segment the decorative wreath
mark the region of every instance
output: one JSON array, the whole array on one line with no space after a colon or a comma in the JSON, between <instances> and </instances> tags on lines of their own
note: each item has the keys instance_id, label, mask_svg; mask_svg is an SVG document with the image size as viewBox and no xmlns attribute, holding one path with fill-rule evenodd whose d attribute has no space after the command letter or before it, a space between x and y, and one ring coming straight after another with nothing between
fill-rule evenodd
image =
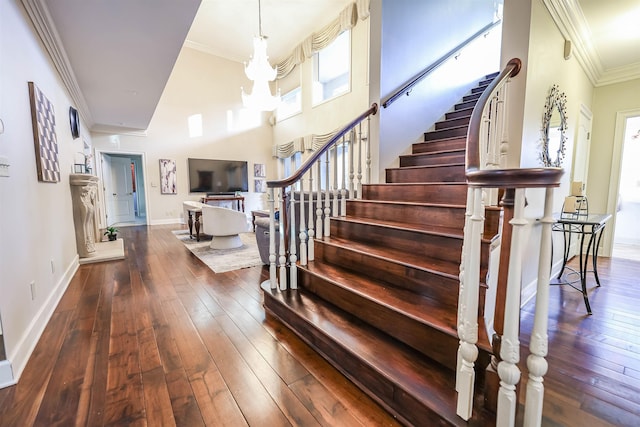
<instances>
[{"instance_id":1,"label":"decorative wreath","mask_svg":"<svg viewBox=\"0 0 640 427\"><path fill-rule=\"evenodd\" d=\"M566 96L564 92L560 92L558 85L554 84L551 88L545 104L541 132L542 134L540 160L545 167L561 167L565 154L566 133L567 125L566 100ZM557 110L560 115L560 123L559 127L560 135L560 143L554 159L549 151L549 131L552 115Z\"/></svg>"}]
</instances>

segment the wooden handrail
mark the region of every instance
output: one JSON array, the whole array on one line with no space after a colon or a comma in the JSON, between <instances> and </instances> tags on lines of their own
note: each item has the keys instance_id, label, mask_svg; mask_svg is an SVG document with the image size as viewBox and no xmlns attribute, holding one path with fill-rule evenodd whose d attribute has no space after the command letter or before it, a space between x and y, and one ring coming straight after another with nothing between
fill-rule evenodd
<instances>
[{"instance_id":1,"label":"wooden handrail","mask_svg":"<svg viewBox=\"0 0 640 427\"><path fill-rule=\"evenodd\" d=\"M486 33L502 22L498 20L487 25L460 44L423 70L418 74L395 91L382 102L382 106L386 108L403 95L409 95L413 87L421 81L433 71L449 59L453 57L467 45L480 36Z\"/></svg>"},{"instance_id":2,"label":"wooden handrail","mask_svg":"<svg viewBox=\"0 0 640 427\"><path fill-rule=\"evenodd\" d=\"M371 107L344 127L319 149L312 153L312 155L289 177L279 180L267 181L267 187L272 188L284 188L293 184L302 178L302 177L318 160L326 151L355 126L371 115L375 115L378 110L378 103L373 103ZM371 136L367 135L368 139Z\"/></svg>"},{"instance_id":3,"label":"wooden handrail","mask_svg":"<svg viewBox=\"0 0 640 427\"><path fill-rule=\"evenodd\" d=\"M522 188L558 186L564 169L558 168L487 169L482 171L480 163L480 130L482 123L482 115L486 105L493 95L496 88L501 87L507 79L515 76L520 72L522 65L521 60L514 57L484 91L478 100L471 116L467 136L466 163L466 177L469 185L487 188Z\"/></svg>"}]
</instances>

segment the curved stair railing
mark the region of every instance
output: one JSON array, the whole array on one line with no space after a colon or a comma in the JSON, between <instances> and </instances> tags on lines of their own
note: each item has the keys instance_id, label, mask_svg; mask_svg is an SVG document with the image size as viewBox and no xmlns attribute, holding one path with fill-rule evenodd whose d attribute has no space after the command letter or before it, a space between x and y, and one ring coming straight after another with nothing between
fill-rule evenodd
<instances>
[{"instance_id":1,"label":"curved stair railing","mask_svg":"<svg viewBox=\"0 0 640 427\"><path fill-rule=\"evenodd\" d=\"M291 176L284 179L267 182L269 211L269 280L271 289L297 289L297 261L302 265L314 260L314 239L330 235L330 216L346 216L346 199L361 198L363 181L371 183L370 116L377 114L378 106L375 102L371 107L336 133L329 141L315 151ZM296 215L298 215L299 231L296 222ZM298 204L300 213L295 212ZM276 220L276 204L278 215ZM322 180L324 174L324 186Z\"/></svg>"},{"instance_id":2,"label":"curved stair railing","mask_svg":"<svg viewBox=\"0 0 640 427\"><path fill-rule=\"evenodd\" d=\"M499 389L495 398L487 375L487 400L497 399L496 426L514 426L517 403L516 386L520 379L520 371L517 365L520 359L519 326L522 256L525 243L523 233L527 222L524 216L525 188L546 188L538 273L534 328L531 334L530 354L527 360L529 375L526 392L525 413L525 426L540 426L544 389L542 381L547 369L547 325L551 252L551 239L553 188L559 186L563 170L559 168L504 169L508 148L506 127L508 109L505 103L509 80L520 72L521 62L517 58L509 61L506 67L484 92L473 111L467 136L466 173L468 187L462 256L461 260L458 314L458 334L460 340L456 378L456 389L458 393L457 414L465 420L471 419L474 393L474 367L477 356L479 287L480 283L480 245L484 222L485 205L496 205L498 190L505 192L502 201L504 213L501 235L502 240L498 272L496 306L494 322L493 354L490 368L496 369L499 377Z\"/></svg>"}]
</instances>

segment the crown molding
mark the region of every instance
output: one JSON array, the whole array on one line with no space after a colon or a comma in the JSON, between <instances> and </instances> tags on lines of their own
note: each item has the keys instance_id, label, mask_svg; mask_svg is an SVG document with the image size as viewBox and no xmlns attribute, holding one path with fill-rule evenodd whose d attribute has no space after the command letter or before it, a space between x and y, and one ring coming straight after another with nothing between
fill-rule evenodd
<instances>
[{"instance_id":1,"label":"crown molding","mask_svg":"<svg viewBox=\"0 0 640 427\"><path fill-rule=\"evenodd\" d=\"M542 0L563 37L573 43L575 57L592 84L596 87L640 78L640 63L631 64L626 66L605 70L601 60L591 41L592 37L589 25L577 0Z\"/></svg>"},{"instance_id":2,"label":"crown molding","mask_svg":"<svg viewBox=\"0 0 640 427\"><path fill-rule=\"evenodd\" d=\"M76 78L65 50L54 24L46 4L46 0L21 0L22 4L30 19L36 32L40 38L63 83L87 127L91 129L95 123L89 109Z\"/></svg>"}]
</instances>

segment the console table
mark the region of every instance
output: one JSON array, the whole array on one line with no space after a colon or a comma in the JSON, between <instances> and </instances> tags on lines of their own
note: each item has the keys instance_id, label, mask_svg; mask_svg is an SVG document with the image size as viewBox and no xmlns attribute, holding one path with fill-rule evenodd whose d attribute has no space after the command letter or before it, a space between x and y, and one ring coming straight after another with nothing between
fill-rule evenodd
<instances>
[{"instance_id":1,"label":"console table","mask_svg":"<svg viewBox=\"0 0 640 427\"><path fill-rule=\"evenodd\" d=\"M565 215L556 217L556 222L551 229L555 231L563 232L564 241L563 264L557 279L560 279L566 267L570 249L572 234L578 234L580 238L579 241L579 272L572 271L579 275L579 279L567 282L552 283L558 285L567 285L571 286L582 293L588 314L592 314L586 287L587 266L589 254L592 251L592 261L594 277L598 288L600 285L597 269L597 259L599 247L603 231L607 222L613 217L609 214L591 214L587 215ZM585 236L588 236L589 240L585 250L584 244ZM580 288L572 285L579 281L580 283Z\"/></svg>"},{"instance_id":2,"label":"console table","mask_svg":"<svg viewBox=\"0 0 640 427\"><path fill-rule=\"evenodd\" d=\"M235 206L236 210L244 212L245 211L244 200L244 196L232 195L220 195L218 196L206 196L201 198L201 202L207 204L211 201L215 202L222 201L233 201L232 206Z\"/></svg>"}]
</instances>

